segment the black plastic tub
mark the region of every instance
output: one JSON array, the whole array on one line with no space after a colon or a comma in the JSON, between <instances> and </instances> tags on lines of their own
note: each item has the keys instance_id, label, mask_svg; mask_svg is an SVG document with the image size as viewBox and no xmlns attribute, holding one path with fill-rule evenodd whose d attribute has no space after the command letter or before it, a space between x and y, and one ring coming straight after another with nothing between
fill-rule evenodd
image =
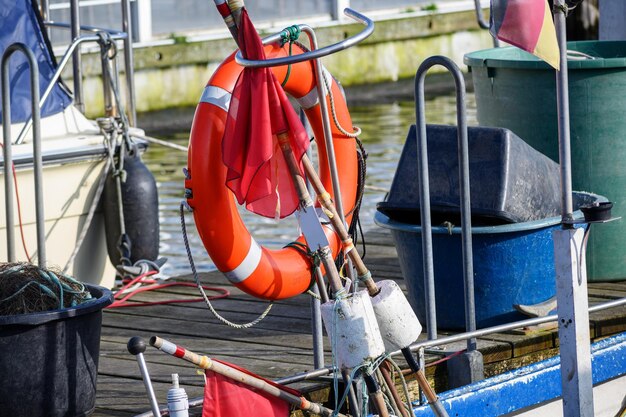
<instances>
[{"instance_id":1,"label":"black plastic tub","mask_svg":"<svg viewBox=\"0 0 626 417\"><path fill-rule=\"evenodd\" d=\"M63 416L86 416L92 413L95 407L96 385L102 316L102 309L109 305L113 300L111 291L102 287L86 284L94 299L72 308L37 313L0 317L0 415L16 417Z\"/></svg>"},{"instance_id":2,"label":"black plastic tub","mask_svg":"<svg viewBox=\"0 0 626 417\"><path fill-rule=\"evenodd\" d=\"M472 224L481 226L533 221L560 215L560 172L559 165L534 149L508 129L487 127L468 127L469 165ZM448 221L456 225L460 224L460 196L457 127L453 126L426 125L428 149L429 181L433 225ZM388 200L378 204L377 209L393 220L414 224L420 223L416 132L414 124L409 131L390 190Z\"/></svg>"}]
</instances>

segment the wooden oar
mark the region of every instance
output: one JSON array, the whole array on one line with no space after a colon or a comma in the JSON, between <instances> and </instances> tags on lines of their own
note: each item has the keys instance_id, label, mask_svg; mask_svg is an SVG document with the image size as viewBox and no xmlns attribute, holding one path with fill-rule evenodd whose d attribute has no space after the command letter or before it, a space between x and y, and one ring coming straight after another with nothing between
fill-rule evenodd
<instances>
[{"instance_id":1,"label":"wooden oar","mask_svg":"<svg viewBox=\"0 0 626 417\"><path fill-rule=\"evenodd\" d=\"M157 336L152 336L149 341L150 345L164 352L192 363L202 369L207 370L211 370L216 373L254 388L274 397L278 398L301 410L310 412L325 417L330 417L334 415L341 417L348 417L340 413L334 414L332 410L318 403L312 402L301 396L298 396L281 389L277 386L271 384L260 378L248 374L220 362L211 360L209 357L197 354L184 348Z\"/></svg>"}]
</instances>

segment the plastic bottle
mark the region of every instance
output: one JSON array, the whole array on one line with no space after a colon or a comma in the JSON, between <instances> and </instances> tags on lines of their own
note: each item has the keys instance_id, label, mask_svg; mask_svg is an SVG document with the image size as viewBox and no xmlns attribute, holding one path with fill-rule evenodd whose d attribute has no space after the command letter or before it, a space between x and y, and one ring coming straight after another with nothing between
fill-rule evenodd
<instances>
[{"instance_id":1,"label":"plastic bottle","mask_svg":"<svg viewBox=\"0 0 626 417\"><path fill-rule=\"evenodd\" d=\"M168 389L167 400L167 404L170 417L189 417L188 411L189 407L188 402L188 397L184 389L179 387L179 378L178 374L172 374L172 388Z\"/></svg>"}]
</instances>

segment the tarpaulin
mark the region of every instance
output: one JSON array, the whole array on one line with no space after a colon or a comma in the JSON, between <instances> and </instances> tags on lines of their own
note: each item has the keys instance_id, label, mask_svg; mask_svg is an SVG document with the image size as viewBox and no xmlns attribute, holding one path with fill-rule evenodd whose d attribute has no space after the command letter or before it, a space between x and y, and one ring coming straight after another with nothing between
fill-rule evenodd
<instances>
[{"instance_id":1,"label":"tarpaulin","mask_svg":"<svg viewBox=\"0 0 626 417\"><path fill-rule=\"evenodd\" d=\"M13 43L20 42L26 45L34 52L39 68L40 96L49 85L56 68L46 35L44 31L34 4L31 0L0 0L0 53L4 54L5 50ZM18 51L13 54L10 59L9 70L10 99L11 105L11 123L24 122L31 116L30 73L29 66L24 54ZM42 112L42 118L59 112L68 106L72 101L70 95L61 84L57 83L43 107ZM2 114L0 108L0 125L2 122Z\"/></svg>"}]
</instances>

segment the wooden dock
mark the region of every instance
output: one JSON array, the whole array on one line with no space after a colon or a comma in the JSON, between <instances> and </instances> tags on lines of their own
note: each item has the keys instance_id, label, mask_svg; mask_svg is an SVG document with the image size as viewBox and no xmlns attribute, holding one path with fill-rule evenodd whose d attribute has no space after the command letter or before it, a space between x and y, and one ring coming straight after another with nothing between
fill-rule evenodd
<instances>
[{"instance_id":1,"label":"wooden dock","mask_svg":"<svg viewBox=\"0 0 626 417\"><path fill-rule=\"evenodd\" d=\"M131 336L140 336L147 340L154 334L202 354L234 363L270 379L277 379L313 369L313 359L310 314L310 296L303 295L292 299L276 302L268 316L251 329L234 329L219 322L202 303L175 304L132 308L108 309L104 311L95 416L130 416L149 411L150 407L135 358L127 352L126 344ZM497 374L503 371L558 354L558 336L555 328L543 328L528 332L511 332L492 335L478 340L478 346L484 355L486 376ZM204 379L192 366L149 347L145 354L152 380L160 405L164 407L172 373L177 373L190 398L202 396ZM258 316L267 306L267 302L255 299L229 284L220 272L202 274L203 284L225 288L231 292L230 297L213 301L215 307L224 317L234 322L249 322ZM393 241L388 231L380 229L366 234L367 252L365 260L375 279L394 279L403 287L403 281ZM595 340L626 330L626 306L591 314L591 338ZM590 304L626 297L626 282L594 283L589 285ZM185 297L197 297L197 290L182 286L138 296L137 301L153 301ZM328 398L328 380L300 384L296 387L307 392L316 400L323 401ZM427 369L427 373L437 392L446 388L445 363ZM461 342L444 347L448 353L464 349L465 344ZM330 345L325 339L325 357L328 364L331 360ZM178 279L190 281L191 275Z\"/></svg>"}]
</instances>

